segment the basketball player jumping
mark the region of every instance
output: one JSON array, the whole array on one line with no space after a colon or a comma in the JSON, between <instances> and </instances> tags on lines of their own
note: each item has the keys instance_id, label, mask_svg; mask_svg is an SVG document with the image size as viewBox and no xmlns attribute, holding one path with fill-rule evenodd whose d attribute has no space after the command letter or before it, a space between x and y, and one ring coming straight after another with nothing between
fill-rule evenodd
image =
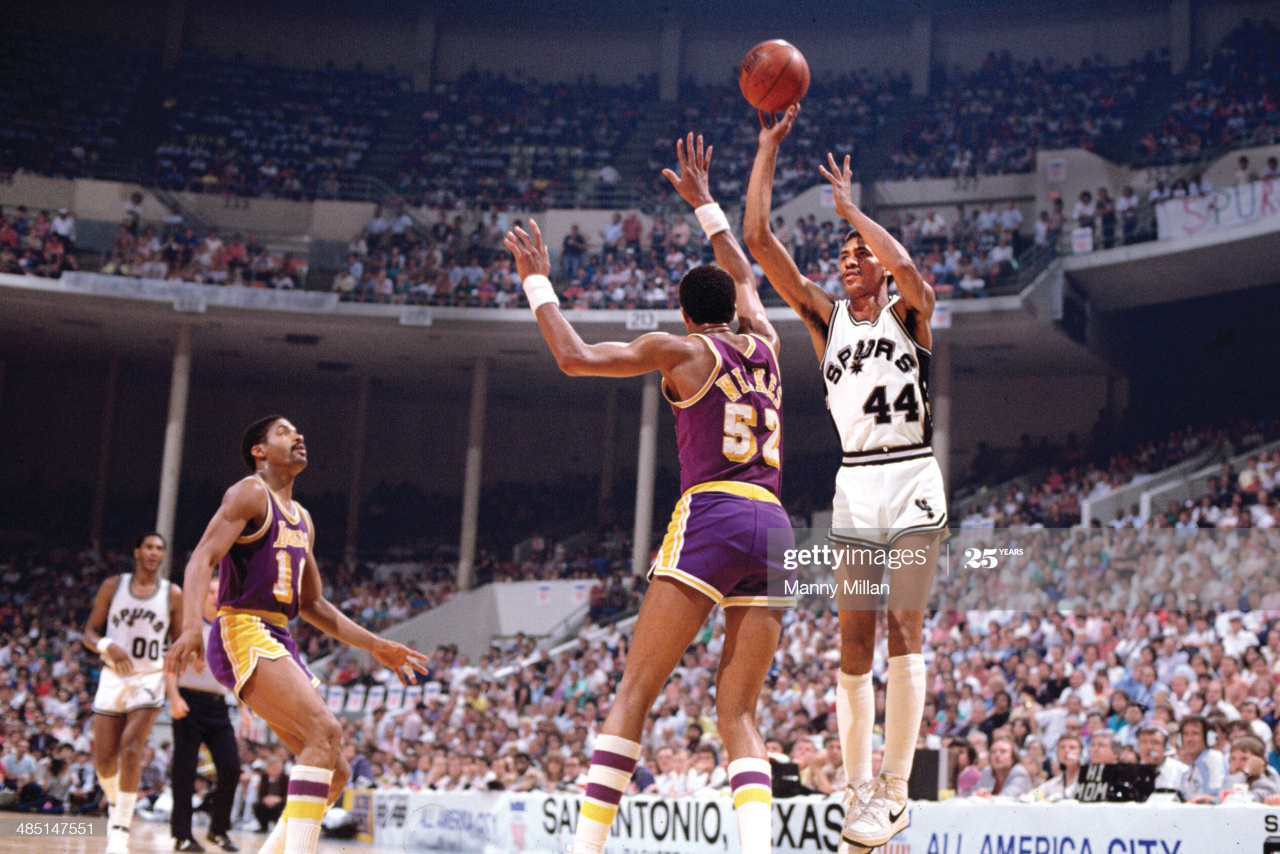
<instances>
[{"instance_id":1,"label":"basketball player jumping","mask_svg":"<svg viewBox=\"0 0 1280 854\"><path fill-rule=\"evenodd\" d=\"M99 589L82 637L85 646L100 653L104 662L94 700L93 742L94 762L99 782L110 804L106 854L128 854L130 829L140 776L142 751L165 698L162 655L170 634L177 635L182 623L182 590L158 575L167 549L163 536L152 532L140 538L134 550L135 571L107 578Z\"/></svg>"},{"instance_id":2,"label":"basketball player jumping","mask_svg":"<svg viewBox=\"0 0 1280 854\"><path fill-rule=\"evenodd\" d=\"M572 376L632 377L657 370L675 415L683 493L652 569L619 688L595 746L572 850L576 854L600 854L623 793L636 766L645 718L658 694L715 604L725 610L726 638L716 680L719 730L731 760L728 769L744 853L767 854L771 847L770 767L755 721L756 702L780 637L782 600L769 598L767 547L770 529L780 529L774 540L791 538L790 522L778 499L782 445L781 392L777 360L778 336L766 318L748 262L708 189L707 172L712 150L691 135L676 145L681 173L663 172L693 208L714 248L717 263L689 270L679 285L681 311L688 335L653 332L628 343L585 344L563 315L549 280L550 262L537 225L530 220L531 235L518 228L505 237L539 326L561 370Z\"/></svg>"},{"instance_id":3,"label":"basketball player jumping","mask_svg":"<svg viewBox=\"0 0 1280 854\"><path fill-rule=\"evenodd\" d=\"M837 301L804 276L769 227L772 184L779 145L790 130L799 108L793 105L774 125L763 128L748 190L743 230L749 249L779 293L806 323L820 362L829 408L845 453L833 501L832 540L858 548L925 550L927 561L895 570L887 599L888 663L883 766L878 780L871 777L871 742L875 713L871 672L878 615L876 604L840 608L841 650L837 714L848 786L844 840L866 849L882 845L908 825L907 790L923 709L927 678L921 650L923 612L947 521L944 485L930 446L931 431L927 389L934 293L920 276L905 247L852 203L848 156L841 169L831 155L821 173L832 185L836 211L852 226L838 257L841 279L847 298ZM888 276L892 274L900 295L888 296Z\"/></svg>"},{"instance_id":4,"label":"basketball player jumping","mask_svg":"<svg viewBox=\"0 0 1280 854\"><path fill-rule=\"evenodd\" d=\"M290 774L284 813L260 851L270 854L314 854L324 811L341 795L350 771L340 754L342 729L314 687L320 682L304 667L286 622L298 616L340 641L366 651L405 682L411 671L426 672L426 657L400 644L377 637L348 619L324 597L314 550L315 533L310 514L291 497L294 480L309 462L303 437L285 417L273 416L257 421L246 430L241 443L242 458L253 474L230 487L185 568L184 582L188 590L182 631L165 658L165 674L177 678L189 665L198 670L203 666L202 608L215 564L219 571L218 611L209 636L208 663L213 676L266 722L298 759Z\"/></svg>"}]
</instances>

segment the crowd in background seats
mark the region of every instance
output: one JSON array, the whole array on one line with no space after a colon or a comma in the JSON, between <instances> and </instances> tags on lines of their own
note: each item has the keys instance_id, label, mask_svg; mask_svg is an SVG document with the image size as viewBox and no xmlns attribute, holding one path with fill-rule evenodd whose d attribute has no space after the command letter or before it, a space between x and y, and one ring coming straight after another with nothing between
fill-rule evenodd
<instances>
[{"instance_id":1,"label":"crowd in background seats","mask_svg":"<svg viewBox=\"0 0 1280 854\"><path fill-rule=\"evenodd\" d=\"M1076 148L1095 150L1106 135L1123 129L1126 118L1142 100L1149 79L1168 65L1153 55L1122 66L1111 66L1102 59L1082 60L1078 65L1057 63L1052 60L1014 60L1008 51L989 55L978 70L968 73L938 69L931 80L931 95L920 116L910 121L899 145L890 153L884 176L893 179L953 178L961 180L984 176L1032 171L1037 150Z\"/></svg>"},{"instance_id":2,"label":"crowd in background seats","mask_svg":"<svg viewBox=\"0 0 1280 854\"><path fill-rule=\"evenodd\" d=\"M155 56L137 48L120 44L79 43L6 26L0 37L0 135L0 173L19 169L45 175L72 178L95 174L95 166L118 155L117 145L135 96Z\"/></svg>"},{"instance_id":3,"label":"crowd in background seats","mask_svg":"<svg viewBox=\"0 0 1280 854\"><path fill-rule=\"evenodd\" d=\"M1145 134L1138 144L1135 161L1140 165L1165 165L1197 160L1210 153L1223 148L1269 144L1280 140L1280 30L1270 21L1255 22L1247 20L1225 37L1209 59L1189 73L1187 81L1158 128Z\"/></svg>"},{"instance_id":4,"label":"crowd in background seats","mask_svg":"<svg viewBox=\"0 0 1280 854\"><path fill-rule=\"evenodd\" d=\"M527 305L514 266L501 240L507 231L525 223L506 213L493 212L477 221L473 228L465 227L460 217L439 212L430 228L416 228L412 217L402 209L387 211L379 210L350 244L347 263L332 285L344 301L429 305L510 308ZM553 272L565 308L674 308L678 306L677 284L685 272L707 259L709 250L693 217L661 215L646 229L634 211L615 214L599 235L586 235L575 224L560 249Z\"/></svg>"},{"instance_id":5,"label":"crowd in background seats","mask_svg":"<svg viewBox=\"0 0 1280 854\"><path fill-rule=\"evenodd\" d=\"M1142 520L1121 520L1091 534L1098 547L1030 527L1050 520L1035 513L1035 502L1020 496L965 534L1015 540L1029 547L1023 560L1000 576L1006 587L976 606L930 613L924 638L929 690L919 744L949 751L952 789L961 796L1010 799L1039 787L1053 798L1073 796L1076 763L1146 762L1194 802L1217 802L1225 796L1265 800L1280 762L1280 582L1276 578L1280 453L1259 453L1239 471L1223 470L1202 498ZM355 784L434 790L580 791L592 748L625 664L629 638L626 626L587 628L578 644L558 655L539 653L528 637L498 645L473 662L447 646L436 650L422 701L392 714L376 708L344 723ZM4 784L34 809L91 808L98 803L88 761L88 708L100 661L77 641L95 590L105 576L130 569L123 554L53 550L0 561L0 733ZM834 710L839 634L832 612L789 611L758 713L771 752L799 764L802 785L816 792L840 792L844 786ZM723 789L726 757L718 738L712 684L725 632L718 614L703 628L646 719L641 765L631 788L676 797ZM353 618L376 630L453 598L453 566L445 556L323 569L331 598ZM483 580L578 578L596 580L590 603L597 621L629 610L641 588L630 573L626 538L610 534L603 542L557 549L535 536L504 561L482 556L477 569ZM1116 458L1096 483L1119 482L1184 460L1228 437L1238 445L1257 444L1274 433L1275 422L1176 433ZM339 653L323 672L335 684L384 684L390 675ZM1179 749L1173 736L1190 725L1218 733L1218 747L1199 747L1190 735ZM877 708L882 709L887 648L882 624L876 650ZM329 650L305 629L299 647L313 659ZM257 770L270 760L270 750L246 747L245 758ZM1071 572L1089 580L1087 592L1074 591L1064 579ZM1247 756L1261 755L1273 770L1254 774ZM1045 580L1025 589L1012 584L1040 573ZM1018 604L1028 594L1045 599L1032 607ZM1116 604L1116 595L1148 597ZM1058 492L1052 473L1045 491Z\"/></svg>"},{"instance_id":6,"label":"crowd in background seats","mask_svg":"<svg viewBox=\"0 0 1280 854\"><path fill-rule=\"evenodd\" d=\"M1280 423L1271 418L1258 421L1243 420L1225 427L1186 428L1171 431L1164 440L1149 440L1132 449L1113 454L1104 466L1089 462L1074 435L1059 453L1046 448L1033 449L1025 438L1024 465L1052 462L1042 483L1028 487L1010 486L1003 494L993 491L966 503L962 527L1041 525L1050 528L1068 527L1080 522L1080 503L1140 482L1156 472L1213 450L1246 449L1280 438ZM1135 507L1121 510L1115 519L1095 520L1100 524L1140 527L1145 525L1174 526L1186 521L1202 527L1218 527L1220 510L1231 506L1235 498L1224 481L1222 491L1215 486L1211 503L1220 509L1211 516L1190 506L1155 513L1148 520L1141 517ZM982 482L990 478L994 461L984 444L973 459L970 480ZM1259 515L1238 513L1238 508L1224 527L1270 525ZM1262 495L1274 491L1276 474L1263 461L1262 466L1272 480L1266 482ZM1264 501L1260 506L1270 516L1276 503ZM1256 490L1259 482L1255 479L1249 489ZM1199 506L1204 497L1198 497L1192 504ZM1188 519L1180 519L1185 509Z\"/></svg>"},{"instance_id":7,"label":"crowd in background seats","mask_svg":"<svg viewBox=\"0 0 1280 854\"><path fill-rule=\"evenodd\" d=\"M309 269L308 261L291 253L273 250L263 245L255 233L246 238L236 231L225 238L215 227L196 231L175 206L157 223L144 222L141 215L142 194L134 193L99 272L104 274L218 285L282 289L293 289L305 286Z\"/></svg>"},{"instance_id":8,"label":"crowd in background seats","mask_svg":"<svg viewBox=\"0 0 1280 854\"><path fill-rule=\"evenodd\" d=\"M854 157L876 142L886 114L905 98L910 89L910 77L863 71L815 80L810 87L786 145L779 154L772 194L774 205L782 204L821 181L817 166L826 165L828 152L842 160L846 154ZM660 170L671 165L676 141L691 131L702 135L706 143L715 147L711 172L712 192L718 198L734 200L744 199L761 127L756 112L745 102L737 85L688 85L684 87L672 117L654 141L648 164L649 184L641 189L645 205L660 210L680 209L683 205Z\"/></svg>"},{"instance_id":9,"label":"crowd in background seats","mask_svg":"<svg viewBox=\"0 0 1280 854\"><path fill-rule=\"evenodd\" d=\"M643 76L630 85L603 85L593 79L549 84L472 72L451 83L436 84L416 126L413 141L394 186L400 193L420 199L423 206L440 209L466 208L484 210L510 208L536 209L576 206L578 189L595 181L615 185L620 178L612 163L617 148L648 103L656 101L656 79Z\"/></svg>"},{"instance_id":10,"label":"crowd in background seats","mask_svg":"<svg viewBox=\"0 0 1280 854\"><path fill-rule=\"evenodd\" d=\"M171 76L175 87L165 104L164 138L155 151L155 184L165 189L296 199L338 197L338 176L358 172L381 127L390 116L403 82L398 76L360 71L305 71L231 61L185 57Z\"/></svg>"},{"instance_id":11,"label":"crowd in background seats","mask_svg":"<svg viewBox=\"0 0 1280 854\"><path fill-rule=\"evenodd\" d=\"M0 212L0 273L57 278L64 272L79 270L79 263L75 253L77 232L74 213L66 209L32 212L24 206L18 206L5 213Z\"/></svg>"}]
</instances>

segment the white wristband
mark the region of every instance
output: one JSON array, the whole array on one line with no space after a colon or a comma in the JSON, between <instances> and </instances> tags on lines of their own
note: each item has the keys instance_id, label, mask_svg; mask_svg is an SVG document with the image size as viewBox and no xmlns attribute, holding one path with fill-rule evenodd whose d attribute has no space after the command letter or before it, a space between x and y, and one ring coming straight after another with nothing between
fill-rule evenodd
<instances>
[{"instance_id":1,"label":"white wristband","mask_svg":"<svg viewBox=\"0 0 1280 854\"><path fill-rule=\"evenodd\" d=\"M535 314L540 306L547 304L559 305L559 300L549 279L545 275L535 274L525 278L523 282L523 289L532 310Z\"/></svg>"},{"instance_id":2,"label":"white wristband","mask_svg":"<svg viewBox=\"0 0 1280 854\"><path fill-rule=\"evenodd\" d=\"M729 230L730 226L727 218L718 204L713 202L696 208L694 212L707 238L711 237L719 232Z\"/></svg>"},{"instance_id":3,"label":"white wristband","mask_svg":"<svg viewBox=\"0 0 1280 854\"><path fill-rule=\"evenodd\" d=\"M96 645L97 649L100 654L105 655L107 650L114 642L113 640L107 637L102 637Z\"/></svg>"}]
</instances>

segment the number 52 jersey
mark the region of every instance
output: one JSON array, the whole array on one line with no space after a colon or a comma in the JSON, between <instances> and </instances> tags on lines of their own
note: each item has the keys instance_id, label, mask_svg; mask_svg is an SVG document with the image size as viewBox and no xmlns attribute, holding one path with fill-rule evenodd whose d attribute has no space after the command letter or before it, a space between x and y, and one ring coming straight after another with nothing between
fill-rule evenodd
<instances>
[{"instance_id":1,"label":"number 52 jersey","mask_svg":"<svg viewBox=\"0 0 1280 854\"><path fill-rule=\"evenodd\" d=\"M739 606L794 607L794 594L787 595L785 584L795 574L772 562L770 540L780 553L795 546L789 519L779 500L782 446L781 387L776 357L764 339L749 335L745 353L714 336L696 335L713 353L717 365L701 390L686 400L672 400L669 388L666 392L675 414L682 494L649 575L667 577L698 590L723 608Z\"/></svg>"}]
</instances>

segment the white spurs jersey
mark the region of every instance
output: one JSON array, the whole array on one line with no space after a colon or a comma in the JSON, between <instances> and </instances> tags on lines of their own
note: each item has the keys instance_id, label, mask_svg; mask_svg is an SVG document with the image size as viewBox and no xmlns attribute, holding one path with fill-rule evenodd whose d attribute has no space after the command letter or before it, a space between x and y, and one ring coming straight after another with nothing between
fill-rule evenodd
<instances>
[{"instance_id":1,"label":"white spurs jersey","mask_svg":"<svg viewBox=\"0 0 1280 854\"><path fill-rule=\"evenodd\" d=\"M104 634L122 648L132 658L134 675L162 669L170 622L169 581L162 579L158 580L154 594L147 599L138 599L131 590L132 573L125 573L120 576L118 585L112 598Z\"/></svg>"},{"instance_id":2,"label":"white spurs jersey","mask_svg":"<svg viewBox=\"0 0 1280 854\"><path fill-rule=\"evenodd\" d=\"M857 321L850 316L848 300L836 301L830 323L822 365L828 407L844 452L844 465L887 462L931 455L931 426L928 399L928 377L929 351L916 344L893 308L899 297L894 296L874 321Z\"/></svg>"}]
</instances>

